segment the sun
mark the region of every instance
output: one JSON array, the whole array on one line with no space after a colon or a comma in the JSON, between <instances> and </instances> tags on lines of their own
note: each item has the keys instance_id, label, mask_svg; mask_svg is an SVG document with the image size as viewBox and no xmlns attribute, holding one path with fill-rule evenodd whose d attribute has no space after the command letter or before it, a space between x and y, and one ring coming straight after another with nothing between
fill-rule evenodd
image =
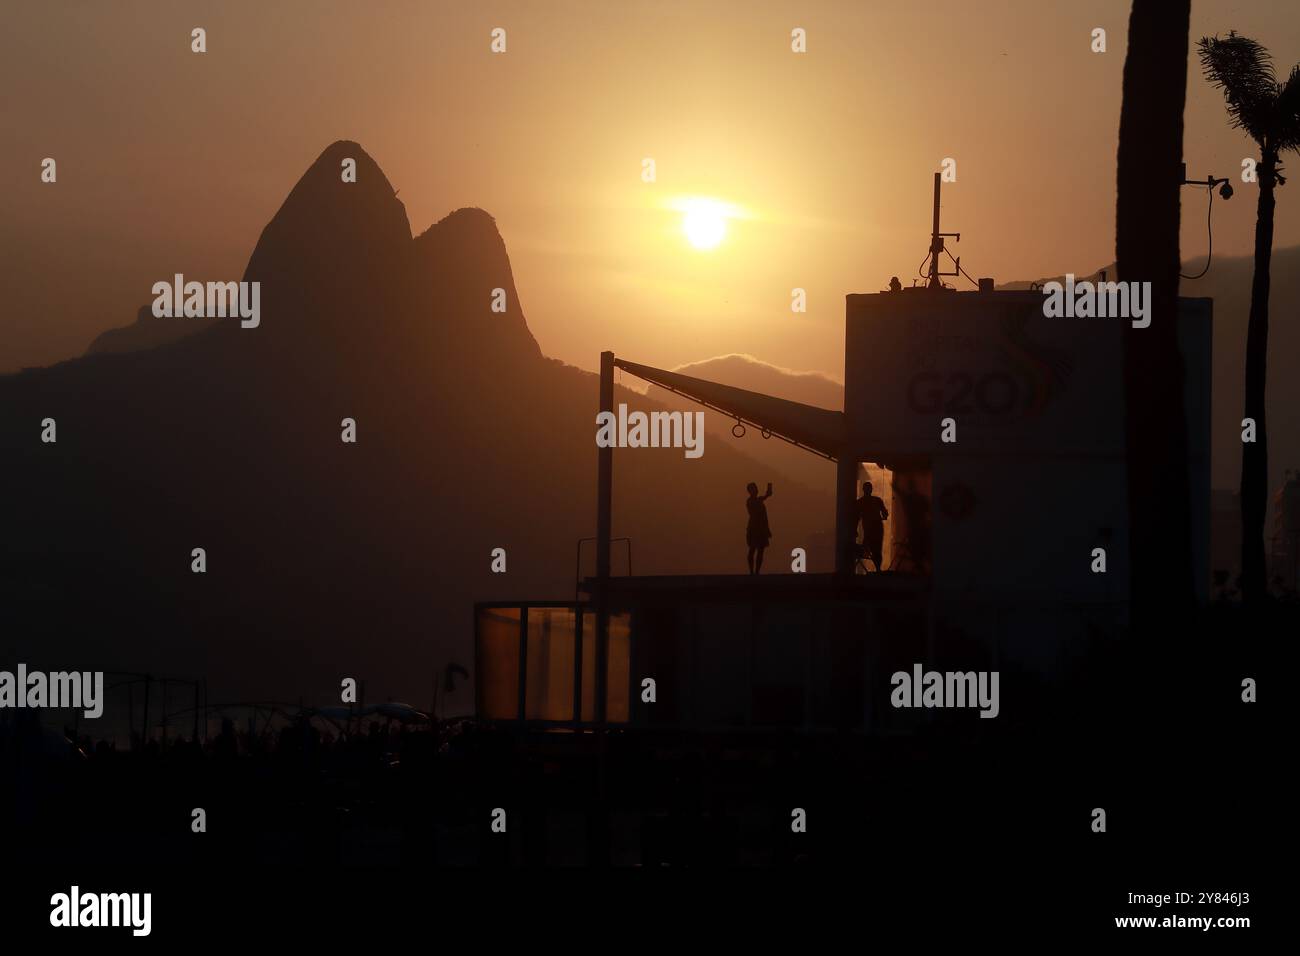
<instances>
[{"instance_id":1,"label":"sun","mask_svg":"<svg viewBox=\"0 0 1300 956\"><path fill-rule=\"evenodd\" d=\"M710 250L719 245L726 233L726 209L722 203L708 199L691 199L682 204L685 213L682 224L683 232L692 246L700 250Z\"/></svg>"}]
</instances>

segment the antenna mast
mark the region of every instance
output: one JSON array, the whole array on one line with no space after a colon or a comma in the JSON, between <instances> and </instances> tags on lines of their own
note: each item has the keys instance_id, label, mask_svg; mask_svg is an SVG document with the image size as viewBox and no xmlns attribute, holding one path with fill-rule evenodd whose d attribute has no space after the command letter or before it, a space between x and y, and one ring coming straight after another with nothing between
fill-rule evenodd
<instances>
[{"instance_id":1,"label":"antenna mast","mask_svg":"<svg viewBox=\"0 0 1300 956\"><path fill-rule=\"evenodd\" d=\"M930 250L928 280L927 287L933 289L944 288L940 276L960 276L960 257L955 258L956 268L951 272L941 272L939 265L939 257L945 250L944 237L953 237L959 242L961 233L944 233L940 231L940 205L941 173L935 172L934 177L933 222Z\"/></svg>"}]
</instances>

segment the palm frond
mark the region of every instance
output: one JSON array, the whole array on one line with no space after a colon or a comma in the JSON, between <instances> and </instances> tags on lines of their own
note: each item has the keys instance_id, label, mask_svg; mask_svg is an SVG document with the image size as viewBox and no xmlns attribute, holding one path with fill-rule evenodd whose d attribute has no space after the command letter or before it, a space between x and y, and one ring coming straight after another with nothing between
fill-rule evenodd
<instances>
[{"instance_id":1,"label":"palm frond","mask_svg":"<svg viewBox=\"0 0 1300 956\"><path fill-rule=\"evenodd\" d=\"M1292 70L1287 80L1281 84L1275 101L1271 135L1271 141L1279 151L1288 149L1300 151L1300 65L1296 65Z\"/></svg>"},{"instance_id":2,"label":"palm frond","mask_svg":"<svg viewBox=\"0 0 1300 956\"><path fill-rule=\"evenodd\" d=\"M1234 30L1225 37L1202 38L1197 45L1203 73L1212 85L1224 91L1228 111L1235 127L1243 129L1259 143L1267 137L1278 92L1278 85L1268 51L1255 40L1236 34Z\"/></svg>"}]
</instances>

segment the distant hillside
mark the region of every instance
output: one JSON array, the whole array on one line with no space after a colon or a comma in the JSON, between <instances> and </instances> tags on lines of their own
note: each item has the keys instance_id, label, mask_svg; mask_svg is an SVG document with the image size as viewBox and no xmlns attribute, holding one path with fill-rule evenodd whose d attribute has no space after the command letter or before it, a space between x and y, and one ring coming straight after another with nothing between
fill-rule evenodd
<instances>
[{"instance_id":1,"label":"distant hillside","mask_svg":"<svg viewBox=\"0 0 1300 956\"><path fill-rule=\"evenodd\" d=\"M168 344L212 327L218 320L203 318L193 318L180 321L174 318L155 317L152 313L152 304L140 307L134 324L105 331L93 340L86 354L116 353L142 350Z\"/></svg>"}]
</instances>

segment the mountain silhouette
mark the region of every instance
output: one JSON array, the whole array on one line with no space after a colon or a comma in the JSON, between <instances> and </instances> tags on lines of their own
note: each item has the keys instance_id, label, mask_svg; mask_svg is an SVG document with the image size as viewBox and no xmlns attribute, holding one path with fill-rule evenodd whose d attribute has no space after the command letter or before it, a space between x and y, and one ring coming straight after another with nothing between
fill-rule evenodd
<instances>
[{"instance_id":1,"label":"mountain silhouette","mask_svg":"<svg viewBox=\"0 0 1300 956\"><path fill-rule=\"evenodd\" d=\"M119 353L147 349L176 342L188 336L212 327L217 320L205 318L192 318L182 322L170 317L154 317L151 304L139 308L135 323L103 332L94 339L85 354Z\"/></svg>"},{"instance_id":2,"label":"mountain silhouette","mask_svg":"<svg viewBox=\"0 0 1300 956\"><path fill-rule=\"evenodd\" d=\"M502 237L487 212L459 209L413 239L403 205L378 166L355 142L336 142L302 176L256 242L243 278L261 283L261 325L245 330L236 319L145 318L78 359L0 377L0 449L5 457L0 595L13 617L0 639L0 657L58 668L133 670L209 678L213 698L331 700L344 676L368 681L371 693L425 703L445 662L473 660L472 607L475 600L563 598L574 593L576 540L594 533L596 376L544 357L526 322ZM811 539L833 522L833 494L805 490L729 446L709 440L704 457L688 461L678 448L615 452L614 534L631 536L636 573L743 572L746 482L774 480L772 572L786 570L789 548L808 547L811 571L831 566ZM463 682L447 708L470 710L473 683ZM621 387L615 399L646 410L661 406ZM497 546L507 550L507 574L492 574L489 556ZM341 162L356 159L357 183L341 182ZM345 417L356 422L356 444L339 440ZM191 572L194 548L206 550L206 573ZM57 443L40 441L46 418L56 421ZM505 290L505 312L493 312L494 289ZM591 342L592 357L619 342ZM232 276L186 276L186 280L231 280ZM158 280L177 271L159 262Z\"/></svg>"}]
</instances>

